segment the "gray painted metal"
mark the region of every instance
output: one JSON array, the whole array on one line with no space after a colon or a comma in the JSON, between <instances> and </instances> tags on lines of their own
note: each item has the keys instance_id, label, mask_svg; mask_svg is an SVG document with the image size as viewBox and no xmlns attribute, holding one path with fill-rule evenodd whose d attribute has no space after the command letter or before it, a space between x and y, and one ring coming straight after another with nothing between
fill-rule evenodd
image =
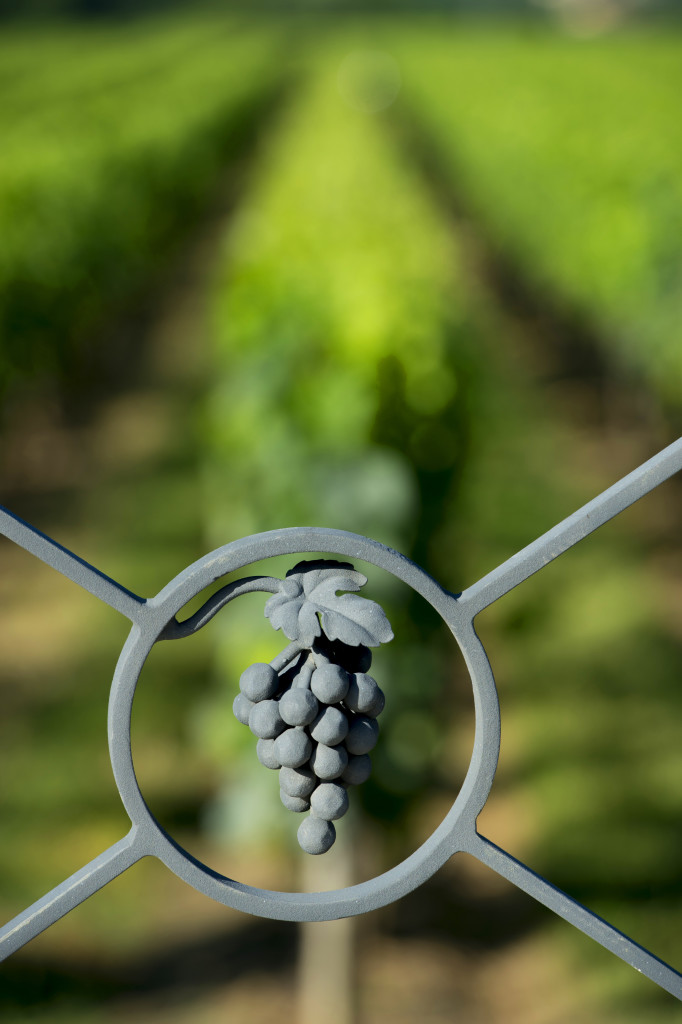
<instances>
[{"instance_id":1,"label":"gray painted metal","mask_svg":"<svg viewBox=\"0 0 682 1024\"><path fill-rule=\"evenodd\" d=\"M109 703L109 749L116 782L132 825L128 835L0 929L0 958L5 958L144 856L155 856L188 884L221 903L257 915L291 921L323 921L361 914L385 905L416 889L455 853L464 852L475 857L682 1000L682 975L479 834L475 822L487 799L497 767L500 742L500 709L492 670L474 627L474 616L682 468L682 438L658 454L459 595L451 593L403 555L375 541L343 531L318 528L288 528L241 539L209 553L182 572L155 597L147 600L138 597L6 510L0 510L0 532L129 618L133 624L115 671ZM270 577L249 577L226 584L186 621L176 619L183 606L210 584L257 561L274 556L312 553L359 559L388 571L414 589L440 614L460 646L471 676L475 706L475 738L470 766L460 792L446 817L422 846L399 865L368 882L331 892L287 893L255 888L214 872L182 849L153 817L138 786L132 759L130 730L133 696L146 658L157 641L185 637L203 626L219 609L245 592L276 593L280 582Z\"/></svg>"}]
</instances>

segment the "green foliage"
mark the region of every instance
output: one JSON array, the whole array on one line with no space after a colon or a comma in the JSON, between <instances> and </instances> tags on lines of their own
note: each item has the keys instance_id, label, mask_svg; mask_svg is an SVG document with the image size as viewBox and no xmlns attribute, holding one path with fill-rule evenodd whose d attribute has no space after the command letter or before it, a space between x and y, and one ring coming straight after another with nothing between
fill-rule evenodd
<instances>
[{"instance_id":1,"label":"green foliage","mask_svg":"<svg viewBox=\"0 0 682 1024\"><path fill-rule=\"evenodd\" d=\"M380 369L398 362L408 407L416 420L430 422L453 403L457 382L447 365L448 330L461 308L456 300L446 304L448 278L455 270L453 250L419 182L398 161L373 116L348 107L336 89L335 73L321 73L309 84L272 140L247 197L228 234L216 301L217 360L220 368L210 402L206 437L214 452L215 521L224 537L226 511L234 535L314 518L327 525L371 532L388 542L404 540L416 497L410 459L395 444L371 443L380 406Z\"/></svg>"},{"instance_id":2,"label":"green foliage","mask_svg":"<svg viewBox=\"0 0 682 1024\"><path fill-rule=\"evenodd\" d=\"M49 373L66 378L97 361L97 351L87 350L85 339L119 303L138 289L163 259L167 247L202 206L224 167L225 157L238 150L246 120L274 84L273 33L239 30L231 23L211 18L192 22L172 21L98 30L67 28L31 33L17 29L5 33L0 44L0 83L4 92L0 125L4 157L0 170L0 344L2 351L2 379L5 387L16 377Z\"/></svg>"},{"instance_id":3,"label":"green foliage","mask_svg":"<svg viewBox=\"0 0 682 1024\"><path fill-rule=\"evenodd\" d=\"M616 359L644 373L664 397L678 402L682 389L682 178L678 170L682 139L679 99L682 89L682 38L678 30L640 30L592 39L577 39L536 28L516 29L474 28L452 24L412 32L399 43L409 105L429 131L447 173L495 244L511 258L536 289L544 289L553 301L575 310L601 333Z\"/></svg>"}]
</instances>

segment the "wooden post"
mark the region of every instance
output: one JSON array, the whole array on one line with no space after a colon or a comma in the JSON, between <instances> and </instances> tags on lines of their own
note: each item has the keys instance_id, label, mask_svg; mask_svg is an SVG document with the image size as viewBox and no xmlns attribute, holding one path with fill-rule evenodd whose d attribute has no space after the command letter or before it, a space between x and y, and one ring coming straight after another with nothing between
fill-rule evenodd
<instances>
[{"instance_id":1,"label":"wooden post","mask_svg":"<svg viewBox=\"0 0 682 1024\"><path fill-rule=\"evenodd\" d=\"M296 1024L320 1024L321 1019L327 1024L357 1024L356 948L356 917L334 921L300 924ZM305 856L301 870L301 885L305 891L317 891L341 888L352 885L354 880L353 838L350 820L344 818L339 825L334 851L321 856Z\"/></svg>"}]
</instances>

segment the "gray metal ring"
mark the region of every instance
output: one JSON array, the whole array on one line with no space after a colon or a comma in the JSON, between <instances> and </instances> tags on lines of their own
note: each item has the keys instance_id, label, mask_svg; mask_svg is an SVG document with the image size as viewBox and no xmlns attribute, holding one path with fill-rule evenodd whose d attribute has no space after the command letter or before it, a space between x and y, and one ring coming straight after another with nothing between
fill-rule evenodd
<instances>
[{"instance_id":1,"label":"gray metal ring","mask_svg":"<svg viewBox=\"0 0 682 1024\"><path fill-rule=\"evenodd\" d=\"M456 598L405 556L375 541L343 531L315 528L289 528L247 537L211 552L183 571L154 598L148 601L140 624L134 625L121 653L113 680L109 708L109 747L114 775L123 802L148 854L158 857L179 877L199 891L221 903L255 915L290 921L330 920L360 914L385 905L412 891L434 874L451 855L470 846L477 817L488 796L498 762L500 741L500 718L498 698L489 662L473 627L472 617L459 606ZM456 639L472 677L475 709L475 732L472 756L467 775L450 811L428 839L414 853L387 872L368 881L339 890L314 893L294 893L266 890L246 885L219 874L194 858L169 836L154 817L143 798L135 775L131 744L131 715L135 691L143 665L166 625L187 602L217 580L248 565L272 556L324 553L359 559L385 570L420 594L440 615Z\"/></svg>"}]
</instances>

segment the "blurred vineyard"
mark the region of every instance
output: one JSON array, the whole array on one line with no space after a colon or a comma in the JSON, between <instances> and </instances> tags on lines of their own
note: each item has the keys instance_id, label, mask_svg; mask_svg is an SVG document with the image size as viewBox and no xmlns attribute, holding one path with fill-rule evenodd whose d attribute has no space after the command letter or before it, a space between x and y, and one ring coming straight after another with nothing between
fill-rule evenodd
<instances>
[{"instance_id":1,"label":"blurred vineyard","mask_svg":"<svg viewBox=\"0 0 682 1024\"><path fill-rule=\"evenodd\" d=\"M485 230L492 244L518 267L518 273L556 305L568 309L597 332L609 361L648 377L653 388L677 405L682 391L682 345L680 341L682 270L678 240L682 231L682 182L679 163L682 150L682 129L677 113L682 77L677 34L660 31L622 33L584 45L569 38L536 31L493 31L481 29L445 37L428 30L420 39L412 33L400 51L415 117L423 122L447 174Z\"/></svg>"},{"instance_id":2,"label":"blurred vineyard","mask_svg":"<svg viewBox=\"0 0 682 1024\"><path fill-rule=\"evenodd\" d=\"M469 23L441 17L255 19L186 13L138 20L6 25L0 35L0 372L3 503L139 594L153 594L194 558L236 537L280 526L316 524L364 533L406 553L454 591L462 589L672 439L680 421L682 255L679 102L682 44L679 26L631 25L601 36L570 36L542 21ZM480 830L674 965L682 963L682 791L679 486L671 483L481 616L480 631L498 679L504 720L501 768ZM7 543L2 545L2 666L0 907L10 917L124 834L104 742L108 686L126 624ZM674 1000L508 887L457 858L419 892L356 925L358 1020L508 1022L667 1022L676 1019ZM157 864L144 862L2 966L0 1002L6 1021L249 1020L296 1019L295 926L250 922L187 891ZM231 706L240 671L281 647L254 595L235 604L198 637L153 652L136 701L133 736L137 775L153 812L191 852L244 882L285 889L305 886L292 823ZM375 661L388 699L371 779L359 791L322 887L350 860L357 881L409 856L444 816L468 768L473 708L464 667L427 609L389 581L367 573L398 637Z\"/></svg>"},{"instance_id":3,"label":"blurred vineyard","mask_svg":"<svg viewBox=\"0 0 682 1024\"><path fill-rule=\"evenodd\" d=\"M156 23L105 30L80 30L7 33L0 43L0 60L3 66L3 104L0 116L3 144L0 190L0 231L2 238L0 329L5 387L15 379L56 374L65 385L84 371L102 369L88 339L123 300L129 299L158 264L158 252L175 240L217 181L225 159L234 154L273 89L274 42L267 30L254 31L208 19L178 20L159 30Z\"/></svg>"}]
</instances>

